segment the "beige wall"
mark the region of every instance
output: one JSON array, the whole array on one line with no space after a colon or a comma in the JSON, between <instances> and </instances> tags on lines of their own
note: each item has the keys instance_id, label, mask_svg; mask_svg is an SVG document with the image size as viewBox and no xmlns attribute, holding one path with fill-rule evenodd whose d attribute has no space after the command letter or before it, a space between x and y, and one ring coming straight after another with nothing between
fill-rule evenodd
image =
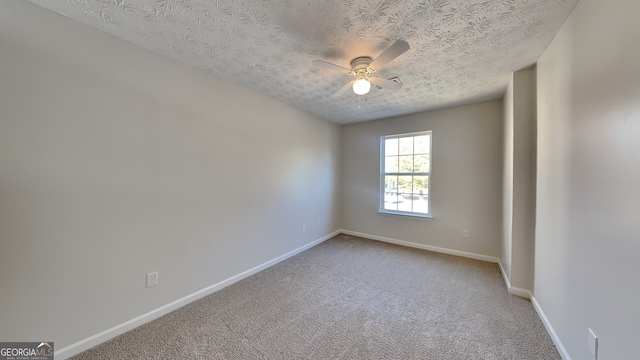
<instances>
[{"instance_id":1,"label":"beige wall","mask_svg":"<svg viewBox=\"0 0 640 360\"><path fill-rule=\"evenodd\" d=\"M0 2L0 334L2 341L54 341L58 350L303 246L340 228L340 174L339 127L256 93L186 67L23 1L7 0ZM145 273L158 270L159 286L145 289ZM308 231L303 234L300 225L307 224Z\"/></svg>"},{"instance_id":2,"label":"beige wall","mask_svg":"<svg viewBox=\"0 0 640 360\"><path fill-rule=\"evenodd\" d=\"M343 227L347 230L397 240L473 253L497 258L500 253L502 192L502 101L498 100L404 116L342 126L342 149ZM428 220L378 214L379 204L380 136L412 132L422 130L433 130L432 155L433 172L430 187L433 220ZM462 229L470 229L470 238L462 238Z\"/></svg>"},{"instance_id":3,"label":"beige wall","mask_svg":"<svg viewBox=\"0 0 640 360\"><path fill-rule=\"evenodd\" d=\"M636 342L640 336L638 301L640 294L640 244L638 233L640 218L640 49L638 45L640 2L620 0L607 1L581 0L537 64L538 132L537 197L535 259L535 296L571 359L593 359L587 349L587 328L593 328L600 339L600 359L639 359L640 350Z\"/></svg>"}]
</instances>

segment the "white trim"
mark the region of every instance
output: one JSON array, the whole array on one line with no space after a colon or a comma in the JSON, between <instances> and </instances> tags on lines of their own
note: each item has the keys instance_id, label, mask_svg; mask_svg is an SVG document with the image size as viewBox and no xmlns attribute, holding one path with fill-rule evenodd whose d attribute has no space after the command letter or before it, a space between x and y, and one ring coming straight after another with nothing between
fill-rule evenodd
<instances>
[{"instance_id":1,"label":"white trim","mask_svg":"<svg viewBox=\"0 0 640 360\"><path fill-rule=\"evenodd\" d=\"M550 336L563 360L571 360L571 359L554 330L532 292L528 290L511 286L503 266L499 258L455 250L426 245L372 235L343 229L339 231L344 234L385 242L432 251L442 253L470 258L495 263L497 263L504 279L508 292L514 295L529 299Z\"/></svg>"},{"instance_id":2,"label":"white trim","mask_svg":"<svg viewBox=\"0 0 640 360\"><path fill-rule=\"evenodd\" d=\"M538 302L535 296L531 296L531 302L538 315L545 327L547 331L554 343L557 349L563 360L571 360L571 359L559 338Z\"/></svg>"},{"instance_id":3,"label":"white trim","mask_svg":"<svg viewBox=\"0 0 640 360\"><path fill-rule=\"evenodd\" d=\"M502 264L500 259L498 259L498 264L504 280L507 289L510 294L518 296L523 298L530 299L531 299L533 295L532 294L530 290L515 287L511 286L510 281Z\"/></svg>"},{"instance_id":4,"label":"white trim","mask_svg":"<svg viewBox=\"0 0 640 360\"><path fill-rule=\"evenodd\" d=\"M409 212L396 210L391 210L385 209L386 186L385 182L385 178L387 175L396 176L400 175L415 176L426 176L429 178L427 184L427 197L430 193L432 166L432 149L433 137L432 130L421 131L401 134L387 135L380 137L380 172L379 213L389 215L411 216L421 218L432 219L430 197L428 204L428 213ZM385 167L385 152L386 140L390 139L413 138L419 136L429 136L429 172L398 172L391 172L387 173ZM415 154L412 149L412 154L415 155Z\"/></svg>"},{"instance_id":5,"label":"white trim","mask_svg":"<svg viewBox=\"0 0 640 360\"><path fill-rule=\"evenodd\" d=\"M498 264L507 288L507 289L511 287L510 282L510 281L502 264L500 259L498 259Z\"/></svg>"},{"instance_id":6,"label":"white trim","mask_svg":"<svg viewBox=\"0 0 640 360\"><path fill-rule=\"evenodd\" d=\"M378 213L382 215L401 216L409 218L427 220L433 220L433 216L431 215L421 215L421 213L402 212L398 211L388 210L379 210Z\"/></svg>"},{"instance_id":7,"label":"white trim","mask_svg":"<svg viewBox=\"0 0 640 360\"><path fill-rule=\"evenodd\" d=\"M511 294L529 299L550 336L563 360L572 360L554 330L535 297L529 290L513 287L511 285L504 268L499 258L455 250L415 243L382 237L343 229L339 231L344 234L362 237L368 239L391 243L411 247L470 258L475 259L482 260L498 264L506 285L508 292Z\"/></svg>"},{"instance_id":8,"label":"white trim","mask_svg":"<svg viewBox=\"0 0 640 360\"><path fill-rule=\"evenodd\" d=\"M287 259L323 242L341 233L339 230L332 233L271 260L224 280L195 292L191 294L139 316L94 335L55 351L54 355L57 360L63 360L80 353L137 327L160 317L166 314L190 303L224 288Z\"/></svg>"},{"instance_id":9,"label":"white trim","mask_svg":"<svg viewBox=\"0 0 640 360\"><path fill-rule=\"evenodd\" d=\"M531 291L524 289L511 286L507 288L507 289L510 294L518 296L527 299L531 299L532 295Z\"/></svg>"},{"instance_id":10,"label":"white trim","mask_svg":"<svg viewBox=\"0 0 640 360\"><path fill-rule=\"evenodd\" d=\"M342 229L340 232L349 235L356 236L379 241L410 247L431 251L441 253L475 259L494 263L498 263L499 259L494 257L456 250L427 245L389 238Z\"/></svg>"}]
</instances>

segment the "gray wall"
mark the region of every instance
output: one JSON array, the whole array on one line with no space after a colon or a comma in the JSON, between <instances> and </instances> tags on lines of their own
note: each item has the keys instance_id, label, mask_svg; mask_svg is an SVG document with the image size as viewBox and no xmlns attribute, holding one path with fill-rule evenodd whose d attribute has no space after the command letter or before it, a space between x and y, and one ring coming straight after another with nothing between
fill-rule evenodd
<instances>
[{"instance_id":1,"label":"gray wall","mask_svg":"<svg viewBox=\"0 0 640 360\"><path fill-rule=\"evenodd\" d=\"M504 154L503 113L515 110L509 104L493 101L360 124L339 127L263 96L186 67L22 1L0 1L0 320L0 340L48 339L59 349L291 251L340 228L398 240L497 257L512 256L509 274L532 260L530 250L499 242L506 232L503 222L503 162L510 158ZM590 359L585 343L588 326L600 336L600 359L634 359L640 356L634 341L640 336L637 306L640 245L637 234L640 198L640 104L640 50L637 44L639 2L615 1L582 0L537 64L538 118L534 295L571 359ZM433 129L432 221L378 214L379 136ZM160 270L160 286L144 289L144 273ZM462 238L462 228L470 229L470 239ZM307 224L309 231L302 235L300 225ZM519 261L516 252L530 259Z\"/></svg>"},{"instance_id":2,"label":"gray wall","mask_svg":"<svg viewBox=\"0 0 640 360\"><path fill-rule=\"evenodd\" d=\"M504 128L503 135L503 180L502 197L503 201L502 224L502 243L500 261L506 279L510 284L511 278L512 254L512 237L513 215L513 181L514 133L513 129L514 125L514 87L513 74L511 74L508 86L503 99L504 114L503 115Z\"/></svg>"},{"instance_id":3,"label":"gray wall","mask_svg":"<svg viewBox=\"0 0 640 360\"><path fill-rule=\"evenodd\" d=\"M600 359L630 360L639 359L640 317L638 302L640 295L640 244L638 232L640 220L640 47L638 42L640 2L620 0L605 1L581 0L537 64L538 132L537 196L534 295L572 359L593 359L587 349L587 328L592 327L600 339Z\"/></svg>"},{"instance_id":4,"label":"gray wall","mask_svg":"<svg viewBox=\"0 0 640 360\"><path fill-rule=\"evenodd\" d=\"M497 100L381 120L342 126L342 150L343 228L350 231L418 244L439 247L494 257L500 255L502 192L502 141L503 137L502 116L502 101ZM429 220L378 214L379 206L380 136L411 132L433 130L432 155L432 177L430 185L430 195L433 219ZM462 229L470 229L470 238L462 238Z\"/></svg>"},{"instance_id":5,"label":"gray wall","mask_svg":"<svg viewBox=\"0 0 640 360\"><path fill-rule=\"evenodd\" d=\"M504 105L505 111L504 118L505 126L504 145L503 232L501 262L509 282L510 291L521 296L529 297L529 292L533 290L534 257L535 208L536 124L536 106L535 67L518 71L513 74L504 98Z\"/></svg>"},{"instance_id":6,"label":"gray wall","mask_svg":"<svg viewBox=\"0 0 640 360\"><path fill-rule=\"evenodd\" d=\"M536 167L536 103L535 68L516 71L513 75L514 89L514 120L513 193L512 259L511 276L511 287L533 291L535 226L535 189Z\"/></svg>"},{"instance_id":7,"label":"gray wall","mask_svg":"<svg viewBox=\"0 0 640 360\"><path fill-rule=\"evenodd\" d=\"M0 6L0 337L4 341L54 340L57 350L299 248L340 228L340 168L339 127L274 100L187 67L23 1L3 0ZM159 271L159 286L145 289L145 273ZM300 225L307 224L309 230L303 234Z\"/></svg>"}]
</instances>

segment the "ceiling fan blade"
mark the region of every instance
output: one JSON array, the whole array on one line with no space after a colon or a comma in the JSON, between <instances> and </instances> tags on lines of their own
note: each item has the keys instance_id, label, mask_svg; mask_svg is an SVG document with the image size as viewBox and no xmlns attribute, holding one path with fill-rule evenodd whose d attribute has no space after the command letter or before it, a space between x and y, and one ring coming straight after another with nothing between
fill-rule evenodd
<instances>
[{"instance_id":1,"label":"ceiling fan blade","mask_svg":"<svg viewBox=\"0 0 640 360\"><path fill-rule=\"evenodd\" d=\"M402 40L398 40L388 48L373 61L370 65L371 69L377 70L386 64L402 54L407 51L410 47L406 41Z\"/></svg>"},{"instance_id":2,"label":"ceiling fan blade","mask_svg":"<svg viewBox=\"0 0 640 360\"><path fill-rule=\"evenodd\" d=\"M313 63L314 66L324 68L331 70L340 72L345 74L349 74L352 70L338 65L337 65L321 60L314 60Z\"/></svg>"},{"instance_id":3,"label":"ceiling fan blade","mask_svg":"<svg viewBox=\"0 0 640 360\"><path fill-rule=\"evenodd\" d=\"M394 90L396 90L400 89L403 85L402 83L378 77L374 77L370 79L371 83L382 88Z\"/></svg>"},{"instance_id":4,"label":"ceiling fan blade","mask_svg":"<svg viewBox=\"0 0 640 360\"><path fill-rule=\"evenodd\" d=\"M353 84L355 81L356 80L352 80L345 85L333 94L332 97L338 97L342 95L350 89L351 89Z\"/></svg>"}]
</instances>

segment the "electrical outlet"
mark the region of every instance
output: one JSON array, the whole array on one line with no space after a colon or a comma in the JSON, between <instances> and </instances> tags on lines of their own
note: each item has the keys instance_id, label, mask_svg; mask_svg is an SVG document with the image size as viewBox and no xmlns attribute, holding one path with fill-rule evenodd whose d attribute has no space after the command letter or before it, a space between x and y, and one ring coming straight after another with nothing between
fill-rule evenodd
<instances>
[{"instance_id":1,"label":"electrical outlet","mask_svg":"<svg viewBox=\"0 0 640 360\"><path fill-rule=\"evenodd\" d=\"M319 228L320 228L320 220L317 220L316 227Z\"/></svg>"},{"instance_id":2,"label":"electrical outlet","mask_svg":"<svg viewBox=\"0 0 640 360\"><path fill-rule=\"evenodd\" d=\"M158 284L158 273L156 270L155 272L149 273L146 276L146 287L150 287L155 286Z\"/></svg>"},{"instance_id":3,"label":"electrical outlet","mask_svg":"<svg viewBox=\"0 0 640 360\"><path fill-rule=\"evenodd\" d=\"M469 230L465 229L463 231L463 237L465 238L469 238Z\"/></svg>"},{"instance_id":4,"label":"electrical outlet","mask_svg":"<svg viewBox=\"0 0 640 360\"><path fill-rule=\"evenodd\" d=\"M302 225L302 233L305 233L306 231L306 225Z\"/></svg>"},{"instance_id":5,"label":"electrical outlet","mask_svg":"<svg viewBox=\"0 0 640 360\"><path fill-rule=\"evenodd\" d=\"M594 331L592 329L588 328L588 343L587 341L588 348L593 357L594 360L598 360L598 338Z\"/></svg>"}]
</instances>

